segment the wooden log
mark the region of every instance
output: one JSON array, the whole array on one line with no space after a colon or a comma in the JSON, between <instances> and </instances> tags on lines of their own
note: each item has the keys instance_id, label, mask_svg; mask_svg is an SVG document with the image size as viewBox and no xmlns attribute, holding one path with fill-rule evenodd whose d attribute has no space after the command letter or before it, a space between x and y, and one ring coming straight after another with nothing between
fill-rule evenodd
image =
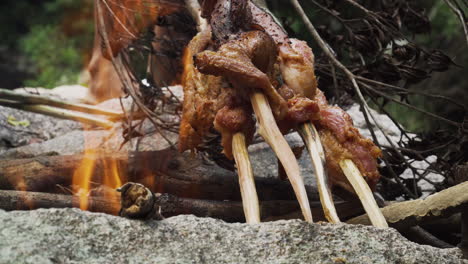
<instances>
[{"instance_id":1,"label":"wooden log","mask_svg":"<svg viewBox=\"0 0 468 264\"><path fill-rule=\"evenodd\" d=\"M394 203L381 209L384 216L389 224L397 229L402 230L418 225L424 222L439 218L447 217L455 213L461 212L468 204L468 182L462 183L444 190L423 199ZM366 214L361 216L350 219L347 223L356 224L362 224L369 225L371 224Z\"/></svg>"},{"instance_id":2,"label":"wooden log","mask_svg":"<svg viewBox=\"0 0 468 264\"><path fill-rule=\"evenodd\" d=\"M153 192L170 193L181 197L214 200L240 200L241 198L238 181L236 173L221 168L215 165L206 164L202 160L185 153L181 154L174 150L153 151L155 152L136 152L127 154L104 154L96 156L86 156L86 158L95 160L93 175L93 181L97 182L104 176L105 164L115 161L117 165L117 170L123 182L130 181L139 182L149 187ZM72 181L73 173L83 159L86 155L69 155L65 156L39 156L34 158L11 160L0 160L0 189L46 192L55 192L56 185L69 186ZM257 177L256 182L258 193L260 200L295 200L295 196L290 183L276 179ZM317 191L308 185L307 190L308 196L311 201L318 201Z\"/></svg>"},{"instance_id":3,"label":"wooden log","mask_svg":"<svg viewBox=\"0 0 468 264\"><path fill-rule=\"evenodd\" d=\"M159 211L159 206L162 216L167 217L183 214L192 214L201 217L212 217L221 219L230 222L244 222L244 215L242 203L239 201L218 201L184 198L169 194L158 194L154 205L154 209ZM0 208L7 211L18 210L29 210L43 208L79 208L79 197L71 195L31 192L4 190L0 190ZM297 201L266 201L261 203L262 216L266 219L271 220L281 219L284 215L290 215L296 212L298 213L294 215L300 215L300 209ZM89 197L89 211L118 215L121 207L120 199L106 199L102 197ZM325 220L319 202L313 202L311 205L315 216L320 220ZM337 209L344 208L351 206L348 202L338 202Z\"/></svg>"},{"instance_id":4,"label":"wooden log","mask_svg":"<svg viewBox=\"0 0 468 264\"><path fill-rule=\"evenodd\" d=\"M7 211L18 210L29 210L43 208L79 208L79 196L57 194L33 192L2 190L0 192L0 208ZM117 215L120 209L120 200L110 199L105 199L102 197L90 197L88 205L89 207L89 211L106 213L108 214Z\"/></svg>"}]
</instances>

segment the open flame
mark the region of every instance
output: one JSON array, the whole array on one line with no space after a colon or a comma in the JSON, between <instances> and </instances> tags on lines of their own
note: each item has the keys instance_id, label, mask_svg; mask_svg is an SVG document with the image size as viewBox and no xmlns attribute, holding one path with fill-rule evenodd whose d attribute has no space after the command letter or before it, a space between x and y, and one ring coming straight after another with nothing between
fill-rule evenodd
<instances>
[{"instance_id":1,"label":"open flame","mask_svg":"<svg viewBox=\"0 0 468 264\"><path fill-rule=\"evenodd\" d=\"M80 205L80 209L84 210L88 210L88 195L90 191L91 180L93 175L96 159L96 151L92 149L87 149L85 152L84 157L77 169L74 172L73 179L72 183L75 188L77 188L77 194L79 197Z\"/></svg>"},{"instance_id":2,"label":"open flame","mask_svg":"<svg viewBox=\"0 0 468 264\"><path fill-rule=\"evenodd\" d=\"M78 167L74 171L72 183L74 193L79 199L79 207L83 210L92 210L92 204L90 204L90 197L98 197L105 200L117 200L121 195L115 190L120 187L121 187L126 180L123 171L124 168L120 168L118 158L109 158L109 155L104 155L99 149L91 148L85 144L86 148L85 149L84 156ZM92 142L87 140L85 137L85 142Z\"/></svg>"},{"instance_id":3,"label":"open flame","mask_svg":"<svg viewBox=\"0 0 468 264\"><path fill-rule=\"evenodd\" d=\"M118 164L116 160L114 159L110 159L112 160L103 160L104 166L104 176L103 183L104 185L109 187L115 189L122 186L122 181L121 177L119 173Z\"/></svg>"}]
</instances>

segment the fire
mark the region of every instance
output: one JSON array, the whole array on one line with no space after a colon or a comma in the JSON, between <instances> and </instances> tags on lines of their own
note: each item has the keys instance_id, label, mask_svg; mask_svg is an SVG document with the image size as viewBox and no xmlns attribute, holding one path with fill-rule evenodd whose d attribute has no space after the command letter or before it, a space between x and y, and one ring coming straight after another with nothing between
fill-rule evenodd
<instances>
[{"instance_id":1,"label":"fire","mask_svg":"<svg viewBox=\"0 0 468 264\"><path fill-rule=\"evenodd\" d=\"M125 180L121 172L122 171L119 167L118 160L114 159L104 158L103 155L99 155L99 151L92 149L87 149L85 152L84 157L80 164L74 172L73 179L73 184L75 191L75 195L79 196L79 207L83 210L92 210L92 209L89 203L89 198L95 195L106 200L114 200L120 195L114 190L117 188L123 186L122 182Z\"/></svg>"},{"instance_id":2,"label":"fire","mask_svg":"<svg viewBox=\"0 0 468 264\"><path fill-rule=\"evenodd\" d=\"M72 183L75 188L77 188L77 193L79 197L80 205L80 209L84 210L88 210L88 196L90 189L90 185L94 170L95 166L96 158L96 151L91 149L92 150L86 150L84 157L81 163L75 171L73 177L73 181Z\"/></svg>"},{"instance_id":3,"label":"fire","mask_svg":"<svg viewBox=\"0 0 468 264\"><path fill-rule=\"evenodd\" d=\"M113 160L103 160L104 166L104 175L103 184L114 189L119 187L122 186L122 182L121 178L119 174L118 164L116 160L112 159Z\"/></svg>"}]
</instances>

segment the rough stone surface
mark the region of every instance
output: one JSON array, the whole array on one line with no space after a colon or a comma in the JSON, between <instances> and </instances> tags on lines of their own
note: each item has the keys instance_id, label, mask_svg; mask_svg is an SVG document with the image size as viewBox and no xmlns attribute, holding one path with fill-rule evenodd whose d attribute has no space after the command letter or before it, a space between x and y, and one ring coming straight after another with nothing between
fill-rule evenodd
<instances>
[{"instance_id":1,"label":"rough stone surface","mask_svg":"<svg viewBox=\"0 0 468 264\"><path fill-rule=\"evenodd\" d=\"M371 110L372 115L374 116L378 124L387 135L391 142L395 143L399 142L401 136L401 132L398 128L389 117L383 114L379 114L376 110ZM363 136L372 139L372 136L368 127L365 119L363 114L360 110L359 104L355 104L346 111L351 117L355 126L360 132ZM391 144L377 126L372 118L370 118L370 122L377 138L380 144L390 146ZM414 137L414 134L409 134L410 137Z\"/></svg>"},{"instance_id":2,"label":"rough stone surface","mask_svg":"<svg viewBox=\"0 0 468 264\"><path fill-rule=\"evenodd\" d=\"M79 122L71 121L25 111L0 106L0 154L10 149L36 143L41 143L65 134L75 130L81 130L82 126ZM37 88L18 88L13 91L20 93L27 93L39 95L55 99L64 100L76 103L82 103L87 102L86 98L88 92L88 88L78 85L64 85L53 89ZM25 126L17 125L7 120L23 121L30 124Z\"/></svg>"},{"instance_id":3,"label":"rough stone surface","mask_svg":"<svg viewBox=\"0 0 468 264\"><path fill-rule=\"evenodd\" d=\"M136 221L108 215L85 212L75 209L43 209L34 211L18 211L10 212L0 211L0 263L468 263L460 259L461 254L458 249L439 249L428 246L422 246L408 241L392 229L383 230L364 226L320 224L310 224L297 220L271 222L254 225L240 224L230 224L210 218L198 218L190 215L173 217L162 221Z\"/></svg>"},{"instance_id":4,"label":"rough stone surface","mask_svg":"<svg viewBox=\"0 0 468 264\"><path fill-rule=\"evenodd\" d=\"M0 159L13 158L24 158L50 154L64 155L75 154L83 152L85 144L89 148L98 148L109 152L134 150L138 147L140 151L160 150L171 146L160 134L154 133L154 127L149 120L145 121L140 129L146 133L146 137L136 138L123 145L125 141L122 135L122 125L118 122L113 130L101 130L97 128L90 130L83 130L83 126L78 122L60 119L44 115L27 112L0 106ZM76 102L83 102L88 88L80 86L61 86L54 89L34 88L25 88L15 89L16 92L40 94L44 96ZM122 111L122 105L128 112L131 108L133 101L131 97L121 99L111 99L96 105L101 108L118 111ZM172 86L163 91L168 97L172 94L181 97L181 86ZM30 121L29 125L25 127L12 125L8 121L8 117L13 117L18 121ZM173 143L177 142L177 133L166 132L164 136ZM161 119L173 122L175 116L163 115Z\"/></svg>"},{"instance_id":5,"label":"rough stone surface","mask_svg":"<svg viewBox=\"0 0 468 264\"><path fill-rule=\"evenodd\" d=\"M276 156L272 150L267 143L263 142L249 146L249 152L250 158L254 173L254 175L262 175L266 177L278 177L278 171L277 160ZM301 174L304 178L304 182L308 185L315 185L315 178L313 172L312 164L306 148L304 148L301 154L298 158L298 162L301 170ZM303 143L301 138L298 133L294 132L286 136L285 137L289 144L293 148L302 147Z\"/></svg>"},{"instance_id":6,"label":"rough stone surface","mask_svg":"<svg viewBox=\"0 0 468 264\"><path fill-rule=\"evenodd\" d=\"M160 134L153 134L140 139L134 139L129 143L123 144L124 140L121 129L116 129L115 131L101 130L82 131L82 130L73 131L66 134L41 143L36 143L7 150L0 154L0 159L8 159L29 158L42 155L69 155L82 153L86 147L89 149L98 149L104 152L114 153L119 151L124 152L135 150L138 143L138 150L143 151L161 150L169 147L169 143L162 138ZM177 135L173 133L165 133L173 143L177 140Z\"/></svg>"},{"instance_id":7,"label":"rough stone surface","mask_svg":"<svg viewBox=\"0 0 468 264\"><path fill-rule=\"evenodd\" d=\"M5 151L12 148L19 147L35 143L41 143L72 131L75 130L81 129L81 124L78 122L60 119L39 114L24 111L0 106L0 154ZM21 122L26 125L24 126L8 120L10 120Z\"/></svg>"}]
</instances>

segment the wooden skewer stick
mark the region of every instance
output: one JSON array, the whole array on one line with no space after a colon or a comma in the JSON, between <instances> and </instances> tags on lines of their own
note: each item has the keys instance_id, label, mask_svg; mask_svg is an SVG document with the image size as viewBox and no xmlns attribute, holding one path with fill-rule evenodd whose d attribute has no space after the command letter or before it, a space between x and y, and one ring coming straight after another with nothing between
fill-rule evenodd
<instances>
[{"instance_id":1,"label":"wooden skewer stick","mask_svg":"<svg viewBox=\"0 0 468 264\"><path fill-rule=\"evenodd\" d=\"M367 184L363 178L359 170L356 166L352 160L346 159L339 162L340 166L348 180L350 182L358 196L372 224L376 227L383 228L387 228L388 224L376 202L373 196L372 192Z\"/></svg>"},{"instance_id":2,"label":"wooden skewer stick","mask_svg":"<svg viewBox=\"0 0 468 264\"><path fill-rule=\"evenodd\" d=\"M339 223L340 221L335 208L332 196L330 190L328 186L328 181L327 176L325 170L325 154L317 131L315 127L312 123L308 122L300 125L298 131L306 145L314 168L315 174L317 181L317 187L319 192L320 200L322 204L325 216L330 223Z\"/></svg>"},{"instance_id":3,"label":"wooden skewer stick","mask_svg":"<svg viewBox=\"0 0 468 264\"><path fill-rule=\"evenodd\" d=\"M245 141L245 135L241 132L237 132L239 133L234 134L232 142L232 148L234 157L237 167L241 194L243 207L246 220L247 223L260 223L260 212L259 203L254 180L253 172L250 161Z\"/></svg>"},{"instance_id":4,"label":"wooden skewer stick","mask_svg":"<svg viewBox=\"0 0 468 264\"><path fill-rule=\"evenodd\" d=\"M76 112L54 107L52 107L45 105L35 105L25 104L13 101L6 100L0 99L0 105L21 110L42 114L63 119L79 121L80 122L92 125L100 126L104 128L109 129L114 126L114 122L107 119L97 117L79 112Z\"/></svg>"},{"instance_id":5,"label":"wooden skewer stick","mask_svg":"<svg viewBox=\"0 0 468 264\"><path fill-rule=\"evenodd\" d=\"M0 98L18 102L24 104L40 105L44 105L59 108L91 114L111 116L114 119L120 119L124 118L124 113L106 109L84 104L78 104L45 97L39 95L18 93L4 89L0 89Z\"/></svg>"},{"instance_id":6,"label":"wooden skewer stick","mask_svg":"<svg viewBox=\"0 0 468 264\"><path fill-rule=\"evenodd\" d=\"M253 108L259 122L259 133L271 147L282 164L294 190L302 211L304 218L307 222L313 222L312 215L303 180L300 174L299 166L292 151L284 137L280 131L273 116L271 108L265 95L259 92L253 92L250 97Z\"/></svg>"}]
</instances>

